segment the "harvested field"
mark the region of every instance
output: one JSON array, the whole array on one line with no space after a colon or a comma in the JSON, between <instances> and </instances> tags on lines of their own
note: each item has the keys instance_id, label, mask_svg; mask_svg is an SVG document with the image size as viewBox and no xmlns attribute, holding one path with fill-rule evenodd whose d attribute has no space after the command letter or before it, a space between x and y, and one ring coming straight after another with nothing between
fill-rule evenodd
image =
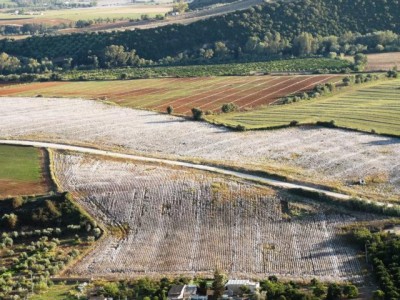
<instances>
[{"instance_id":1,"label":"harvested field","mask_svg":"<svg viewBox=\"0 0 400 300\"><path fill-rule=\"evenodd\" d=\"M0 145L0 198L4 198L9 196L26 195L44 193L48 191L47 176L43 163L45 153L41 150L29 147L20 147Z\"/></svg>"},{"instance_id":2,"label":"harvested field","mask_svg":"<svg viewBox=\"0 0 400 300\"><path fill-rule=\"evenodd\" d=\"M137 4L133 5L116 7L103 7L81 8L68 9L48 10L42 12L42 15L15 15L8 13L0 12L0 19L3 20L9 24L27 24L40 22L54 24L54 20L62 20L62 22L68 23L72 21L83 20L94 20L100 18L105 18L114 19L123 18L140 19L141 15L146 14L150 16L154 16L158 14L164 14L172 10L172 5L153 5ZM15 20L21 20L23 23L14 23Z\"/></svg>"},{"instance_id":3,"label":"harvested field","mask_svg":"<svg viewBox=\"0 0 400 300\"><path fill-rule=\"evenodd\" d=\"M122 228L125 235L121 238L110 236L99 244L95 250L69 271L70 275L79 276L115 277L121 276L179 274L211 274L216 266L236 277L253 275L261 277L274 274L288 278L308 278L317 277L323 280L360 280L361 264L356 257L356 251L347 245L338 227L360 220L357 216L338 213L315 204L290 202L288 198L269 189L257 187L245 182L238 182L204 173L158 166L105 160L77 154L54 153L54 171L63 189L71 191L86 209L109 225ZM302 210L302 217L287 217L296 209Z\"/></svg>"},{"instance_id":4,"label":"harvested field","mask_svg":"<svg viewBox=\"0 0 400 300\"><path fill-rule=\"evenodd\" d=\"M94 101L70 99L22 98L0 98L0 134L0 138L26 139L64 143L96 145L102 148L112 147L124 152L135 152L146 155L214 161L256 169L273 171L302 180L333 185L344 185L348 188L361 193L367 192L382 200L392 198L398 199L400 192L400 139L342 130L312 127L291 128L273 131L233 132L223 128L200 122L187 121L177 117L107 105ZM367 186L357 186L349 185L361 178L369 179Z\"/></svg>"},{"instance_id":5,"label":"harvested field","mask_svg":"<svg viewBox=\"0 0 400 300\"><path fill-rule=\"evenodd\" d=\"M168 105L173 105L175 114L191 115L191 108L196 107L206 110L219 111L224 103L235 103L241 110L269 104L287 95L312 89L317 84L327 82L339 82L342 76L332 75L316 75L302 76L293 76L212 77L206 78L171 78L122 81L43 83L24 84L0 89L0 95L34 96L39 94L48 97L81 97L91 99L106 99L127 107L148 109L165 112Z\"/></svg>"},{"instance_id":6,"label":"harvested field","mask_svg":"<svg viewBox=\"0 0 400 300\"><path fill-rule=\"evenodd\" d=\"M400 52L389 52L389 53L367 54L368 60L365 70L366 71L386 71L392 69L394 68L392 67L400 67ZM353 61L352 57L347 58L351 61Z\"/></svg>"},{"instance_id":7,"label":"harvested field","mask_svg":"<svg viewBox=\"0 0 400 300\"><path fill-rule=\"evenodd\" d=\"M223 114L216 116L210 116L209 119L234 126L240 124L245 126L250 129L275 127L289 124L293 119L300 123L307 124L323 121L327 122L334 120L337 126L365 131L369 132L373 131L383 134L400 135L400 80L386 80L360 86L355 86L351 89L326 98L312 100L286 105L267 107L250 112L244 113Z\"/></svg>"}]
</instances>

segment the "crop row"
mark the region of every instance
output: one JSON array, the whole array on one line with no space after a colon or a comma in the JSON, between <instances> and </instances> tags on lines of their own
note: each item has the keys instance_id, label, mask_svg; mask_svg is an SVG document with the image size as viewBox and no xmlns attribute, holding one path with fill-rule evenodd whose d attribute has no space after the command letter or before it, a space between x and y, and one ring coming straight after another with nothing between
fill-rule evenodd
<instances>
[{"instance_id":1,"label":"crop row","mask_svg":"<svg viewBox=\"0 0 400 300\"><path fill-rule=\"evenodd\" d=\"M76 275L97 276L167 273L211 273L216 266L232 275L245 274L274 274L287 277L319 277L332 280L359 279L361 267L354 251L339 234L339 226L356 221L355 217L332 213L320 209L301 218L288 218L283 212L287 199L270 190L256 188L248 183L231 181L206 174L159 166L132 164L124 162L98 160L85 156L57 153L55 157L55 172L63 187L73 192L81 204L108 224L118 227L128 226L128 233L122 238L111 237L103 242L71 272Z\"/></svg>"}]
</instances>

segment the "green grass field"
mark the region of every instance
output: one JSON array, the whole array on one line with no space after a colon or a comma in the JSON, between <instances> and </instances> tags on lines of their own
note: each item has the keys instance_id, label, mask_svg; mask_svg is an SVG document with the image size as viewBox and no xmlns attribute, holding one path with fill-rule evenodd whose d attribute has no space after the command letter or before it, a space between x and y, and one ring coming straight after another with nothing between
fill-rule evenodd
<instances>
[{"instance_id":1,"label":"green grass field","mask_svg":"<svg viewBox=\"0 0 400 300\"><path fill-rule=\"evenodd\" d=\"M10 196L36 194L47 192L47 187L42 175L42 167L40 151L38 149L29 147L19 147L3 145L0 145L0 198Z\"/></svg>"},{"instance_id":2,"label":"green grass field","mask_svg":"<svg viewBox=\"0 0 400 300\"><path fill-rule=\"evenodd\" d=\"M206 117L209 121L226 124L232 126L243 125L248 129L253 129L270 128L287 125L292 121L295 120L302 124L314 123L318 121L329 121L334 120L337 126L347 128L368 132L374 131L381 134L400 135L400 79L375 82L360 86L355 86L350 89L325 98L310 100L305 100L297 103L286 105L267 106L250 112L242 112L212 116Z\"/></svg>"},{"instance_id":3,"label":"green grass field","mask_svg":"<svg viewBox=\"0 0 400 300\"><path fill-rule=\"evenodd\" d=\"M76 285L64 284L56 284L52 286L45 292L40 294L33 295L30 299L33 300L61 300L76 299L78 298L69 295L69 291L75 289Z\"/></svg>"},{"instance_id":4,"label":"green grass field","mask_svg":"<svg viewBox=\"0 0 400 300\"><path fill-rule=\"evenodd\" d=\"M0 179L13 180L32 182L40 181L41 177L41 164L40 159L39 150L35 148L25 147L20 147L1 145L0 148Z\"/></svg>"}]
</instances>

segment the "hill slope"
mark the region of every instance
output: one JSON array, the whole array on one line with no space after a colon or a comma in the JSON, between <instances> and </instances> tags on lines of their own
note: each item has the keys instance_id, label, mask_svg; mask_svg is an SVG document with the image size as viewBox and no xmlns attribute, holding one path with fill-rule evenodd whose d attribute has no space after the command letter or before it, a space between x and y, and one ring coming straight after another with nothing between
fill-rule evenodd
<instances>
[{"instance_id":1,"label":"hill slope","mask_svg":"<svg viewBox=\"0 0 400 300\"><path fill-rule=\"evenodd\" d=\"M57 36L34 37L21 41L1 41L0 50L11 54L38 58L47 57L51 59L59 57L72 57L83 63L89 53L100 53L107 46L113 44L122 45L130 49L136 49L138 54L143 58L156 60L168 56L174 56L183 51L200 48L205 44L223 41L230 44L232 49L239 47L244 47L250 36L257 36L263 39L266 34L275 34L279 32L281 37L291 40L302 32L309 32L315 35L325 36L342 34L348 31L366 33L381 30L391 30L399 33L400 15L400 5L399 0L343 0L339 3L335 0L302 0L294 2L286 2L268 3L243 11L215 17L186 25L173 25L152 29L107 33L92 33Z\"/></svg>"}]
</instances>

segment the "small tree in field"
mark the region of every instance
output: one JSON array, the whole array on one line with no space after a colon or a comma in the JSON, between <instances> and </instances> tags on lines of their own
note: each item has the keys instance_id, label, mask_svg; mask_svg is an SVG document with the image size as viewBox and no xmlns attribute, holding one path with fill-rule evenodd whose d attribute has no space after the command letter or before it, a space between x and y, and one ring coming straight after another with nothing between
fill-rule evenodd
<instances>
[{"instance_id":1,"label":"small tree in field","mask_svg":"<svg viewBox=\"0 0 400 300\"><path fill-rule=\"evenodd\" d=\"M203 111L201 109L197 108L192 108L192 113L194 121L195 120L201 120L203 117Z\"/></svg>"},{"instance_id":2,"label":"small tree in field","mask_svg":"<svg viewBox=\"0 0 400 300\"><path fill-rule=\"evenodd\" d=\"M23 202L23 198L19 196L18 196L12 199L12 205L14 209L18 208L18 207L22 206Z\"/></svg>"},{"instance_id":3,"label":"small tree in field","mask_svg":"<svg viewBox=\"0 0 400 300\"><path fill-rule=\"evenodd\" d=\"M236 105L232 103L226 103L228 104L223 104L221 109L222 111L222 112L226 113L236 111L238 109L237 105Z\"/></svg>"},{"instance_id":4,"label":"small tree in field","mask_svg":"<svg viewBox=\"0 0 400 300\"><path fill-rule=\"evenodd\" d=\"M225 284L226 278L224 274L219 270L217 268L214 273L214 280L212 286L212 287L214 291L213 299L220 299L224 293L225 289Z\"/></svg>"},{"instance_id":5,"label":"small tree in field","mask_svg":"<svg viewBox=\"0 0 400 300\"><path fill-rule=\"evenodd\" d=\"M167 110L167 113L171 115L172 114L174 110L172 106L168 106L166 110Z\"/></svg>"}]
</instances>

